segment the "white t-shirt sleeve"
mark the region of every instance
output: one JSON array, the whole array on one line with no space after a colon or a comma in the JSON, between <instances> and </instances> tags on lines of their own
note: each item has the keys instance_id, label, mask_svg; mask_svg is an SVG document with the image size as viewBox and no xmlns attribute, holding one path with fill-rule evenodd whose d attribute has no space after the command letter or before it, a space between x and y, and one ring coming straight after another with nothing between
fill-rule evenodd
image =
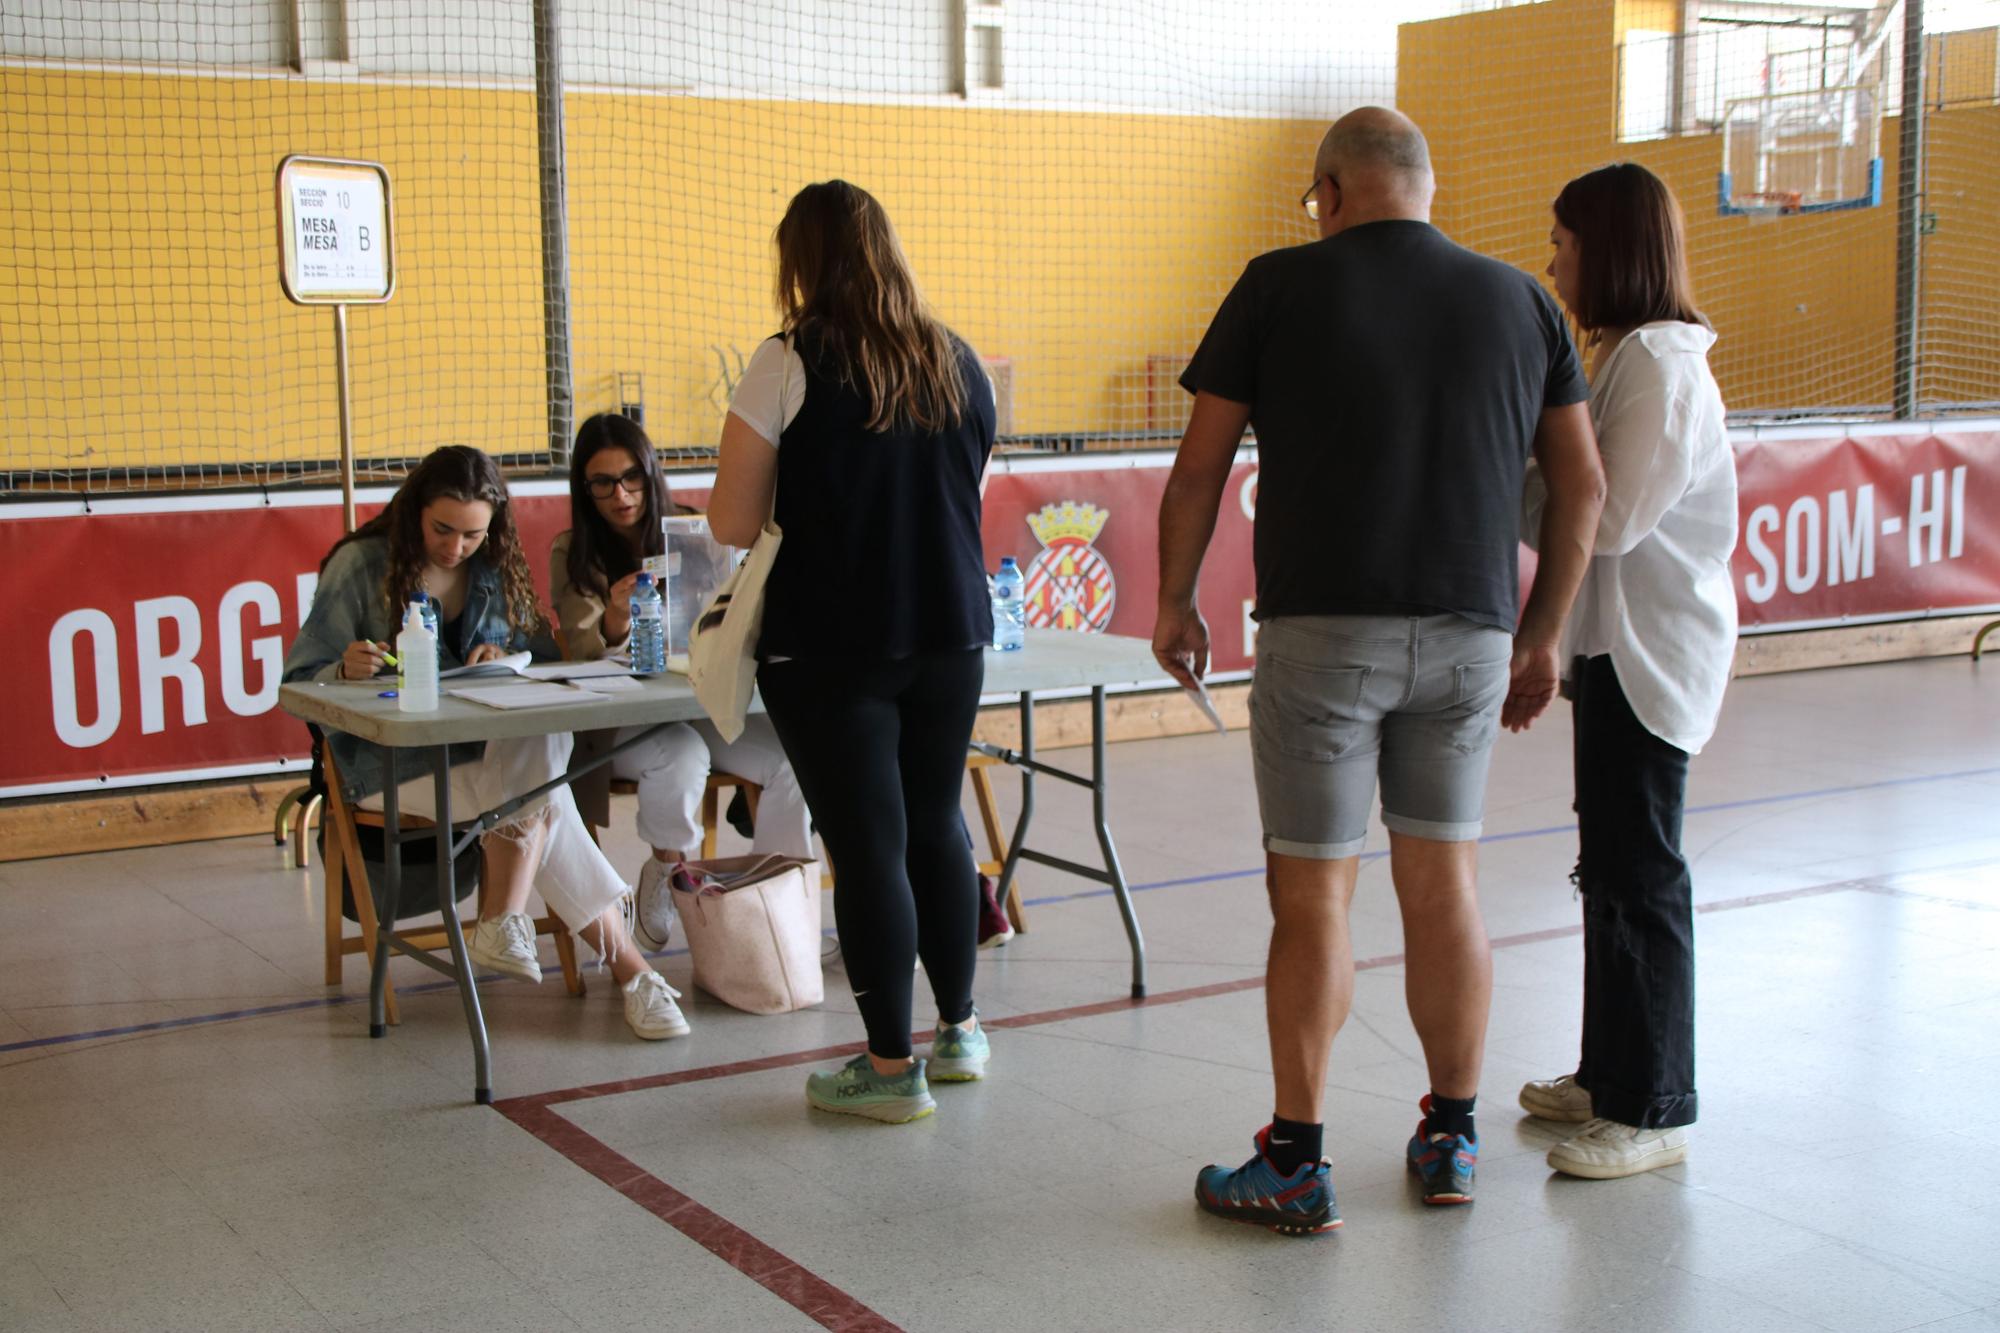
<instances>
[{"instance_id":1,"label":"white t-shirt sleeve","mask_svg":"<svg viewBox=\"0 0 2000 1333\"><path fill-rule=\"evenodd\" d=\"M765 339L754 351L732 398L730 410L775 448L784 430L796 417L803 404L806 392L804 367L800 355L777 337Z\"/></svg>"}]
</instances>

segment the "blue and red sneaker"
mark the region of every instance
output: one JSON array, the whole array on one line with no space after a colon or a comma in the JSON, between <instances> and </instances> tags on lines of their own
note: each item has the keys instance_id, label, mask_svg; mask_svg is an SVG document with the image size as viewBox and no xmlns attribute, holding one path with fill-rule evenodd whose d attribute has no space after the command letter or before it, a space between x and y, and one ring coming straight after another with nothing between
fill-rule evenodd
<instances>
[{"instance_id":1,"label":"blue and red sneaker","mask_svg":"<svg viewBox=\"0 0 2000 1333\"><path fill-rule=\"evenodd\" d=\"M1472 1190L1478 1153L1477 1138L1429 1132L1430 1098L1427 1094L1419 1103L1424 1116L1408 1145L1407 1160L1409 1167L1420 1179L1424 1203L1428 1205L1470 1204L1473 1200Z\"/></svg>"},{"instance_id":2,"label":"blue and red sneaker","mask_svg":"<svg viewBox=\"0 0 2000 1333\"><path fill-rule=\"evenodd\" d=\"M1254 1136L1255 1155L1239 1169L1210 1165L1198 1172L1195 1194L1198 1205L1207 1212L1228 1219L1261 1225L1285 1235L1312 1235L1337 1229L1341 1224L1328 1161L1302 1164L1291 1176L1281 1175L1267 1156L1269 1125Z\"/></svg>"}]
</instances>

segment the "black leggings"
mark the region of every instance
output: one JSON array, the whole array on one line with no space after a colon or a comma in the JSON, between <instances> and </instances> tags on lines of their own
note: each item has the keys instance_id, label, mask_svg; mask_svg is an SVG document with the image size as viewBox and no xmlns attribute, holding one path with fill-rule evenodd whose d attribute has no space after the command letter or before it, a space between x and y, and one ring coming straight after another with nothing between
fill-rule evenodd
<instances>
[{"instance_id":1,"label":"black leggings","mask_svg":"<svg viewBox=\"0 0 2000 1333\"><path fill-rule=\"evenodd\" d=\"M913 966L920 955L943 1023L962 1022L971 1014L979 890L960 805L966 755L983 680L983 649L871 663L797 659L759 667L758 686L836 872L833 909L845 964L874 1056L893 1059L911 1055Z\"/></svg>"}]
</instances>

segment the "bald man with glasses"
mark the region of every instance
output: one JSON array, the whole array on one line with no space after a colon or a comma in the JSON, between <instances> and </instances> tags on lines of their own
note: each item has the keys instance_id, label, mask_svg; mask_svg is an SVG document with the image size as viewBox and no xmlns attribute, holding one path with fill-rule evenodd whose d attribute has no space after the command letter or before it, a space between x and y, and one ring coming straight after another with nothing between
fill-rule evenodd
<instances>
[{"instance_id":1,"label":"bald man with glasses","mask_svg":"<svg viewBox=\"0 0 2000 1333\"><path fill-rule=\"evenodd\" d=\"M1346 1019L1354 986L1348 915L1377 782L1406 943L1408 1006L1428 1064L1429 1087L1407 1155L1427 1204L1470 1203L1478 1140L1473 1118L1491 991L1490 955L1476 896L1476 855L1491 746L1500 727L1525 729L1557 693L1559 632L1588 562L1605 484L1586 407L1588 387L1558 306L1530 275L1455 245L1428 222L1435 182L1423 133L1396 111L1363 107L1335 123L1321 142L1302 204L1320 239L1256 257L1223 303L1181 381L1196 401L1162 504L1156 658L1185 685L1206 672L1210 637L1196 603L1197 579L1229 471L1247 426L1255 429L1260 471L1254 537L1259 631L1251 702L1252 750L1274 920L1266 991L1276 1110L1242 1168L1208 1167L1197 1176L1197 1203L1212 1213L1301 1235L1341 1224L1323 1143L1322 1104L1333 1039ZM1532 453L1549 483L1538 576L1517 625L1519 517L1525 465Z\"/></svg>"}]
</instances>

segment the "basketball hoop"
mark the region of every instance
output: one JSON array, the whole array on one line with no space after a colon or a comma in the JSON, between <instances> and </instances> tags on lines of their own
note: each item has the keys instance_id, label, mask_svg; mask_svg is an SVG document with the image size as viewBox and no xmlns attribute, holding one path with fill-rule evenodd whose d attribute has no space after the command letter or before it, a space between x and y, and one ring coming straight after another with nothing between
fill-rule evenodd
<instances>
[{"instance_id":1,"label":"basketball hoop","mask_svg":"<svg viewBox=\"0 0 2000 1333\"><path fill-rule=\"evenodd\" d=\"M1737 197L1737 208L1754 222L1769 222L1785 216L1799 215L1803 210L1803 196L1801 191L1783 190L1754 193Z\"/></svg>"},{"instance_id":2,"label":"basketball hoop","mask_svg":"<svg viewBox=\"0 0 2000 1333\"><path fill-rule=\"evenodd\" d=\"M1796 214L1802 212L1803 194L1796 189L1756 193L1749 196L1747 200L1752 206L1784 215Z\"/></svg>"},{"instance_id":3,"label":"basketball hoop","mask_svg":"<svg viewBox=\"0 0 2000 1333\"><path fill-rule=\"evenodd\" d=\"M1718 214L1766 220L1809 213L1872 207L1881 203L1880 96L1878 85L1872 83L1734 98L1726 104L1720 129L1722 160L1718 183Z\"/></svg>"}]
</instances>

